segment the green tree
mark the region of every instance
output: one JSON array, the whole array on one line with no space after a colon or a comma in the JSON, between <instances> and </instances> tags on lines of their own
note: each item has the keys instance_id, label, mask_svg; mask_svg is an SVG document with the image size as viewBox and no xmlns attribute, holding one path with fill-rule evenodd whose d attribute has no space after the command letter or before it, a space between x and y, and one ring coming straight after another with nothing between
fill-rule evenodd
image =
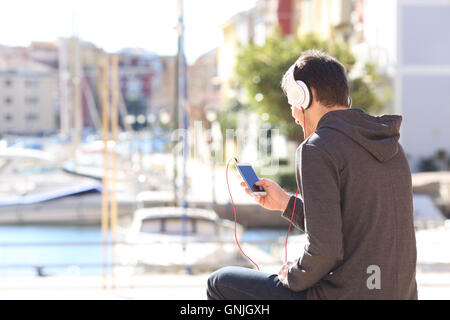
<instances>
[{"instance_id":1,"label":"green tree","mask_svg":"<svg viewBox=\"0 0 450 320\"><path fill-rule=\"evenodd\" d=\"M235 72L239 86L248 94L248 107L260 113L266 113L270 116L268 121L275 123L278 128L292 139L296 139L301 134L301 130L292 120L291 114L287 100L280 86L282 76L296 60L302 51L310 49L318 49L329 53L338 59L345 67L349 74L357 61L350 51L348 44L335 42L331 45L327 42L313 35L306 36L300 39L296 37L283 37L278 28L266 41L263 47L252 42L244 46L240 45ZM373 88L382 80L376 73L373 65L367 65L365 76L349 80L349 84L353 101L353 106L371 112L379 112L383 103L378 100Z\"/></svg>"},{"instance_id":2,"label":"green tree","mask_svg":"<svg viewBox=\"0 0 450 320\"><path fill-rule=\"evenodd\" d=\"M392 92L389 78L385 75L377 73L375 64L368 63L364 66L363 75L349 80L350 91L353 100L357 102L356 106L370 113L379 113L383 111L384 107L392 101Z\"/></svg>"}]
</instances>

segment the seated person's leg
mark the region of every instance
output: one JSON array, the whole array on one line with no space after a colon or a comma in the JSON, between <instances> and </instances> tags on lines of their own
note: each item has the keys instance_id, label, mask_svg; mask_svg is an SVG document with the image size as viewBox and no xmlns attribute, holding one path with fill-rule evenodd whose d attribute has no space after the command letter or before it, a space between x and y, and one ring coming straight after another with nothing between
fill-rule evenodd
<instances>
[{"instance_id":1,"label":"seated person's leg","mask_svg":"<svg viewBox=\"0 0 450 320\"><path fill-rule=\"evenodd\" d=\"M264 300L273 300L280 299L284 300L293 299L306 299L306 292L294 292L284 287L276 274L270 274L247 268L230 266L222 268L211 274L208 280L207 297L210 300L253 300L257 299Z\"/></svg>"}]
</instances>

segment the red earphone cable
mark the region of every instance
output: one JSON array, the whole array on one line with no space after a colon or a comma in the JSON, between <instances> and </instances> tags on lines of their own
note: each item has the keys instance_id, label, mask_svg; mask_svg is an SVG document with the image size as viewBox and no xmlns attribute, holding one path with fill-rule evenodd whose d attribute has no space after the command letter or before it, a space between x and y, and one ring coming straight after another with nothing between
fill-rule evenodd
<instances>
[{"instance_id":1,"label":"red earphone cable","mask_svg":"<svg viewBox=\"0 0 450 320\"><path fill-rule=\"evenodd\" d=\"M232 158L228 161L226 171L226 178L227 182L228 190L231 200L234 212L235 224L234 230L235 232L235 240L242 254L250 261L255 265L258 271L260 271L260 269L258 265L249 257L245 254L240 245L237 236L237 221L236 210L234 202L231 193L228 178L228 173L229 165L232 160L235 160L234 156L233 158Z\"/></svg>"},{"instance_id":2,"label":"red earphone cable","mask_svg":"<svg viewBox=\"0 0 450 320\"><path fill-rule=\"evenodd\" d=\"M287 246L288 238L290 230L293 220L296 204L299 188L297 187L294 203L293 209L292 213L288 230L286 235L285 246L285 263L287 263ZM304 121L303 125L304 139L306 139L306 120L305 111L303 107L301 107L301 108L303 115L303 119Z\"/></svg>"},{"instance_id":3,"label":"red earphone cable","mask_svg":"<svg viewBox=\"0 0 450 320\"><path fill-rule=\"evenodd\" d=\"M303 127L304 139L306 139L306 120L305 111L303 107L301 107L302 112L303 116L304 124L303 122Z\"/></svg>"},{"instance_id":4,"label":"red earphone cable","mask_svg":"<svg viewBox=\"0 0 450 320\"><path fill-rule=\"evenodd\" d=\"M240 245L237 236L237 218L235 205L231 194L228 177L228 173L229 165L232 160L235 160L235 157L232 158L228 160L226 171L226 178L228 190L232 204L234 212L235 226L234 225L235 240L242 254L250 261L255 265L258 270L259 271L261 270L260 269L258 265L249 257L245 254ZM287 261L287 246L288 238L290 230L293 220L298 192L299 192L299 188L297 188L292 213L288 230L286 235L285 246L285 264Z\"/></svg>"},{"instance_id":5,"label":"red earphone cable","mask_svg":"<svg viewBox=\"0 0 450 320\"><path fill-rule=\"evenodd\" d=\"M299 188L297 187L294 203L293 209L292 213L288 230L286 235L285 246L285 263L287 263L287 248L288 238L290 230L293 220L295 209L297 199L298 191L299 193Z\"/></svg>"}]
</instances>

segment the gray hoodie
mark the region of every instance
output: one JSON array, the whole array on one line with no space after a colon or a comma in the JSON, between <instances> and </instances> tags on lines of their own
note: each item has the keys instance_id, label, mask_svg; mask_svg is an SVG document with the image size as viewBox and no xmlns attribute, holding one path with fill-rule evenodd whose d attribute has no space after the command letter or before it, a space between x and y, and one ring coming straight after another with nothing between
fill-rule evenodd
<instances>
[{"instance_id":1,"label":"gray hoodie","mask_svg":"<svg viewBox=\"0 0 450 320\"><path fill-rule=\"evenodd\" d=\"M307 299L417 299L417 289L415 277L416 263L416 244L413 220L412 189L410 169L402 147L398 142L402 117L395 115L372 116L359 109L329 111L318 122L317 130L300 145L296 154L296 171L300 197L297 199L293 224L307 234L308 242L304 248L298 248L300 257L288 271L287 287L294 291L307 290ZM294 201L294 195L282 215L286 220L291 218Z\"/></svg>"}]
</instances>

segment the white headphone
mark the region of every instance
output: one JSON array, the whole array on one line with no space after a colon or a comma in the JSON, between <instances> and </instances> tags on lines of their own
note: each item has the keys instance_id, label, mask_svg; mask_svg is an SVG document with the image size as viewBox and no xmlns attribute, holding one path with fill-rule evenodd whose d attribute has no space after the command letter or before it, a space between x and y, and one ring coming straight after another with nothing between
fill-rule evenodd
<instances>
[{"instance_id":1,"label":"white headphone","mask_svg":"<svg viewBox=\"0 0 450 320\"><path fill-rule=\"evenodd\" d=\"M294 75L294 71L295 65L292 65L288 72L286 84L286 88L288 100L289 104L301 110L305 110L312 105L312 94L310 88L306 84L306 83L300 80L295 80ZM348 96L348 105L350 109L352 106L352 100L350 96Z\"/></svg>"}]
</instances>

